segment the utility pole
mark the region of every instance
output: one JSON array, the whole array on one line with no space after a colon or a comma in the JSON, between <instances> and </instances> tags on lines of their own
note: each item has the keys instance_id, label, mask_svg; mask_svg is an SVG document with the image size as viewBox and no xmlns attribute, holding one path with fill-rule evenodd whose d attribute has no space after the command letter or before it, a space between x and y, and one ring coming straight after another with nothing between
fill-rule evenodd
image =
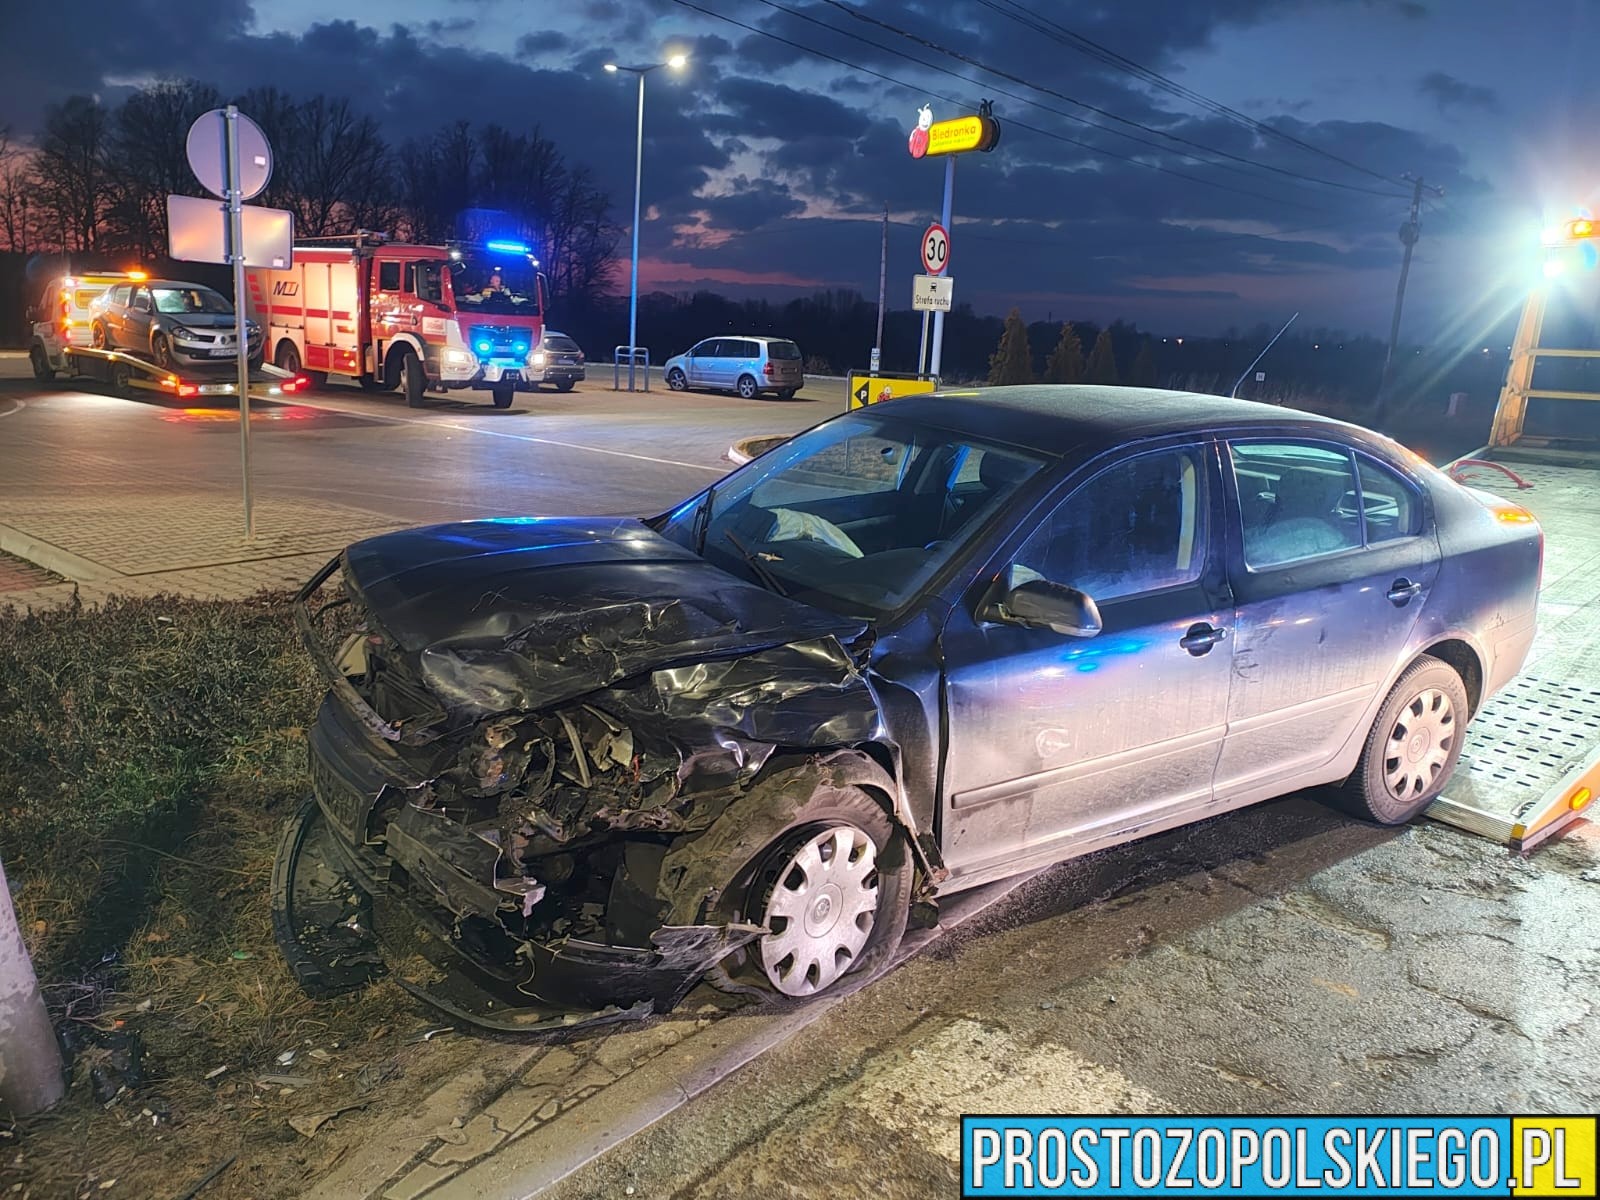
<instances>
[{"instance_id":1,"label":"utility pole","mask_svg":"<svg viewBox=\"0 0 1600 1200\"><path fill-rule=\"evenodd\" d=\"M58 1046L17 921L3 867L0 863L0 1101L13 1115L24 1116L49 1108L63 1097L66 1083Z\"/></svg>"},{"instance_id":2,"label":"utility pole","mask_svg":"<svg viewBox=\"0 0 1600 1200\"><path fill-rule=\"evenodd\" d=\"M876 375L881 369L881 352L886 299L886 274L889 207L885 201L883 213L880 261L880 273L876 336L871 356L870 373Z\"/></svg>"},{"instance_id":3,"label":"utility pole","mask_svg":"<svg viewBox=\"0 0 1600 1200\"><path fill-rule=\"evenodd\" d=\"M1388 403L1392 381L1393 361L1397 347L1402 315L1404 298L1414 247L1420 236L1420 206L1425 184L1423 178L1407 173L1401 177L1413 181L1413 193L1407 220L1401 225L1398 235L1403 248L1402 266L1399 278L1388 346L1379 388L1377 415L1381 418ZM1427 188L1435 194L1442 195L1442 188Z\"/></svg>"}]
</instances>

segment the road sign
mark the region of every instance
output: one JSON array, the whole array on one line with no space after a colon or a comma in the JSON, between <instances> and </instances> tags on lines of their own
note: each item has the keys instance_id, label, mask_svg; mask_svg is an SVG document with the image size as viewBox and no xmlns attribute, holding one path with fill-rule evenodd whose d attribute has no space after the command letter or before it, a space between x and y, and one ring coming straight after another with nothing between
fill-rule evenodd
<instances>
[{"instance_id":1,"label":"road sign","mask_svg":"<svg viewBox=\"0 0 1600 1200\"><path fill-rule=\"evenodd\" d=\"M881 375L876 372L864 373L855 372L849 376L849 394L847 408L854 409L902 396L932 392L937 388L937 379L924 377Z\"/></svg>"},{"instance_id":2,"label":"road sign","mask_svg":"<svg viewBox=\"0 0 1600 1200\"><path fill-rule=\"evenodd\" d=\"M1259 383L1264 382L1266 378L1265 372L1259 371L1255 373L1255 381Z\"/></svg>"},{"instance_id":3,"label":"road sign","mask_svg":"<svg viewBox=\"0 0 1600 1200\"><path fill-rule=\"evenodd\" d=\"M230 261L227 250L228 206L224 201L173 195L168 195L169 253L174 260L224 264ZM292 265L293 215L290 211L242 205L242 239L246 266L284 269Z\"/></svg>"},{"instance_id":4,"label":"road sign","mask_svg":"<svg viewBox=\"0 0 1600 1200\"><path fill-rule=\"evenodd\" d=\"M914 276L913 297L913 311L949 313L952 309L953 291L953 279L944 276L926 275Z\"/></svg>"},{"instance_id":5,"label":"road sign","mask_svg":"<svg viewBox=\"0 0 1600 1200\"><path fill-rule=\"evenodd\" d=\"M947 231L941 224L933 223L927 229L922 240L921 251L922 262L926 273L933 276L941 275L947 269L949 257L949 236Z\"/></svg>"},{"instance_id":6,"label":"road sign","mask_svg":"<svg viewBox=\"0 0 1600 1200\"><path fill-rule=\"evenodd\" d=\"M227 187L227 115L224 109L213 109L194 121L187 136L186 146L188 161L199 182L216 197L225 198ZM264 190L271 177L273 164L270 148L261 129L244 114L236 114L239 143L239 181L242 201L252 199Z\"/></svg>"}]
</instances>

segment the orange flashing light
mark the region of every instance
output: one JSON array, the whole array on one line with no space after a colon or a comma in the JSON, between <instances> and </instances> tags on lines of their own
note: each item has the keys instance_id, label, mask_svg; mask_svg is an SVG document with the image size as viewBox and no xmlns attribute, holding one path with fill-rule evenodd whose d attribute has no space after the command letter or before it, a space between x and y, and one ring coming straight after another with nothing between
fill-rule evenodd
<instances>
[{"instance_id":1,"label":"orange flashing light","mask_svg":"<svg viewBox=\"0 0 1600 1200\"><path fill-rule=\"evenodd\" d=\"M147 272L140 270L130 270L125 273L129 279L135 281L142 282L147 280L148 276Z\"/></svg>"},{"instance_id":2,"label":"orange flashing light","mask_svg":"<svg viewBox=\"0 0 1600 1200\"><path fill-rule=\"evenodd\" d=\"M1585 218L1581 218L1571 222L1569 226L1570 235L1575 238L1582 238L1594 236L1594 224L1592 220Z\"/></svg>"},{"instance_id":3,"label":"orange flashing light","mask_svg":"<svg viewBox=\"0 0 1600 1200\"><path fill-rule=\"evenodd\" d=\"M1591 789L1585 786L1577 788L1568 799L1568 807L1570 812L1579 812L1588 806L1593 797Z\"/></svg>"}]
</instances>

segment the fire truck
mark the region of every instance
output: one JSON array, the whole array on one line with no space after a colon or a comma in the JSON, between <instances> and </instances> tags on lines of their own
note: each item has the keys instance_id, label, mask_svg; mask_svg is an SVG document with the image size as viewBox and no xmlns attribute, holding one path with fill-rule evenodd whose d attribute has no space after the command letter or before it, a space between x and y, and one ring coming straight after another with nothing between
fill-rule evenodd
<instances>
[{"instance_id":1,"label":"fire truck","mask_svg":"<svg viewBox=\"0 0 1600 1200\"><path fill-rule=\"evenodd\" d=\"M292 268L254 269L248 273L251 303L265 329L269 357L277 366L320 385L330 375L349 377L369 391L402 391L410 407L422 407L426 391L476 390L489 392L497 408L509 407L517 391L535 391L544 369L541 346L547 287L530 247L513 241L427 245L392 242L383 234L363 232L347 238L309 241L294 248Z\"/></svg>"}]
</instances>

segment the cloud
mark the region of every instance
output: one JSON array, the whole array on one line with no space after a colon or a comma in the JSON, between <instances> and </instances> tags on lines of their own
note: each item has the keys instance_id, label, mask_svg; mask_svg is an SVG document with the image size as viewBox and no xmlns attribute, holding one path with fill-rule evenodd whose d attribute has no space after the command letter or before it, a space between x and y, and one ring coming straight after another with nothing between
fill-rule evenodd
<instances>
[{"instance_id":1,"label":"cloud","mask_svg":"<svg viewBox=\"0 0 1600 1200\"><path fill-rule=\"evenodd\" d=\"M1497 111L1500 106L1498 95L1495 90L1487 86L1469 83L1441 71L1435 71L1422 76L1418 83L1418 92L1433 99L1442 112L1465 109L1477 109L1485 111Z\"/></svg>"}]
</instances>

